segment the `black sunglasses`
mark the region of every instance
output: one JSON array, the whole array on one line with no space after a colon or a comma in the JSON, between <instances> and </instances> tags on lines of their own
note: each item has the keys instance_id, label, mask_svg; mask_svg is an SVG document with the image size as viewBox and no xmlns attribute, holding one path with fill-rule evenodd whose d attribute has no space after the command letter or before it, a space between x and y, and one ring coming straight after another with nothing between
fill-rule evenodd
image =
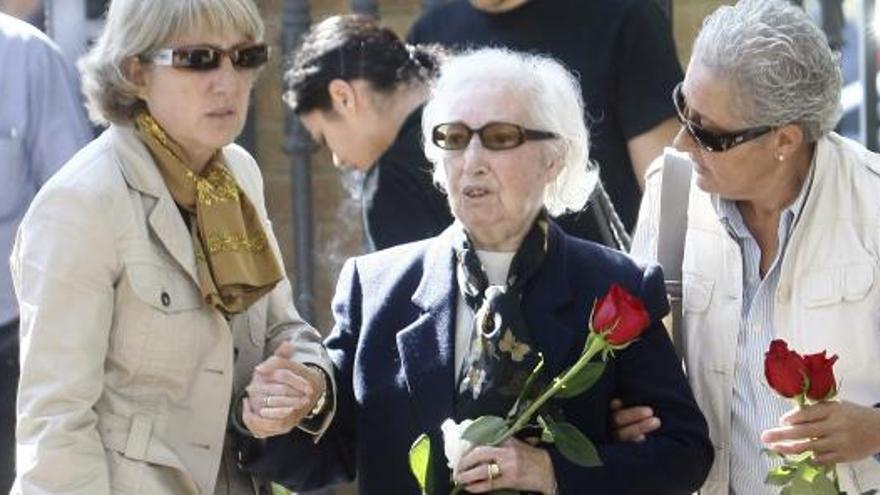
<instances>
[{"instance_id":1,"label":"black sunglasses","mask_svg":"<svg viewBox=\"0 0 880 495\"><path fill-rule=\"evenodd\" d=\"M762 126L729 133L718 133L706 130L698 124L689 119L687 115L687 105L682 90L683 83L679 82L675 87L672 94L674 104L679 120L699 146L710 152L723 152L764 135L773 130L773 126Z\"/></svg>"},{"instance_id":2,"label":"black sunglasses","mask_svg":"<svg viewBox=\"0 0 880 495\"><path fill-rule=\"evenodd\" d=\"M503 122L490 122L477 129L471 129L466 124L459 122L437 124L432 131L432 142L440 148L447 150L464 150L470 142L473 135L477 133L484 148L491 150L505 150L518 147L528 140L539 140L554 139L559 136L551 132L529 129L515 124Z\"/></svg>"},{"instance_id":3,"label":"black sunglasses","mask_svg":"<svg viewBox=\"0 0 880 495\"><path fill-rule=\"evenodd\" d=\"M265 64L269 57L269 47L264 43L260 43L226 50L217 47L209 46L189 46L174 48L167 48L158 50L149 58L157 65L188 69L198 71L209 71L219 67L224 56L228 56L235 69L255 69Z\"/></svg>"}]
</instances>

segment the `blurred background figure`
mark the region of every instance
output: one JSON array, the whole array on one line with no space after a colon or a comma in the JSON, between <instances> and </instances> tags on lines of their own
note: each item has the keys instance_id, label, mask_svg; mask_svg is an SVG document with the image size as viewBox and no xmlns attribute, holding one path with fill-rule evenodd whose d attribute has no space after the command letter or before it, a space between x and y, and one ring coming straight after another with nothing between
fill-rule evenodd
<instances>
[{"instance_id":1,"label":"blurred background figure","mask_svg":"<svg viewBox=\"0 0 880 495\"><path fill-rule=\"evenodd\" d=\"M312 27L294 56L293 67L287 72L285 100L299 117L314 141L329 148L336 166L353 168L364 173L362 184L363 222L369 251L436 236L453 221L445 197L431 179L431 167L422 150L420 128L423 107L428 95L428 85L438 69L440 52L432 47L407 45L391 30L368 16L345 15L331 17Z\"/></svg>"},{"instance_id":2,"label":"blurred background figure","mask_svg":"<svg viewBox=\"0 0 880 495\"><path fill-rule=\"evenodd\" d=\"M40 25L43 18L43 6L41 0L0 0L0 12L28 22L36 26Z\"/></svg>"},{"instance_id":3,"label":"blurred background figure","mask_svg":"<svg viewBox=\"0 0 880 495\"><path fill-rule=\"evenodd\" d=\"M417 19L408 36L411 43L439 43L448 47L504 46L516 50L550 55L559 59L579 77L592 141L589 157L598 165L603 185L627 231L632 232L635 225L645 170L652 160L670 143L678 128L668 93L682 78L669 21L655 0L454 0L427 12ZM590 215L582 214L560 219L560 223L567 232L596 241L602 239Z\"/></svg>"},{"instance_id":4,"label":"blurred background figure","mask_svg":"<svg viewBox=\"0 0 880 495\"><path fill-rule=\"evenodd\" d=\"M86 119L78 79L73 68L62 56L57 46L41 32L25 22L0 12L0 163L0 278L0 493L8 492L14 477L14 458L15 400L19 371L18 308L13 289L8 262L17 228L36 193L55 171L91 138L91 129ZM7 2L0 3L0 8L24 16L30 15L32 2Z\"/></svg>"}]
</instances>

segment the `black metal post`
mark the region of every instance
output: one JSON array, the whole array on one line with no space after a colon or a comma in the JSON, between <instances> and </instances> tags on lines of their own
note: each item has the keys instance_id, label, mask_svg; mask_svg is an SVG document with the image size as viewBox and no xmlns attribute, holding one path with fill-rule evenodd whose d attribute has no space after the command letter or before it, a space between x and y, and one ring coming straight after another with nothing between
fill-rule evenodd
<instances>
[{"instance_id":1,"label":"black metal post","mask_svg":"<svg viewBox=\"0 0 880 495\"><path fill-rule=\"evenodd\" d=\"M285 136L283 148L290 160L290 176L293 201L293 220L295 255L293 264L294 274L293 278L295 301L297 308L304 319L312 323L315 317L314 274L314 262L313 258L314 236L311 178L311 154L314 146L308 134L294 113L285 106L284 115L284 124ZM283 9L282 56L289 57L300 42L301 38L307 31L311 22L309 0L285 0Z\"/></svg>"},{"instance_id":2,"label":"black metal post","mask_svg":"<svg viewBox=\"0 0 880 495\"><path fill-rule=\"evenodd\" d=\"M878 151L878 110L878 103L876 81L877 68L876 57L876 42L870 28L871 20L874 14L875 0L862 0L861 19L861 24L859 31L859 52L860 56L859 71L863 89L863 104L860 110L860 118L861 140L866 147L874 152Z\"/></svg>"}]
</instances>

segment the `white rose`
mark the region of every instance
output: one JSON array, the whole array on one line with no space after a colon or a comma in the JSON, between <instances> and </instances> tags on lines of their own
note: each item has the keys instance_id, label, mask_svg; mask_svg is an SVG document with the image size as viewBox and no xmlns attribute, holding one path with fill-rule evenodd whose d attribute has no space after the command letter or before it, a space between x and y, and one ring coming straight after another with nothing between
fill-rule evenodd
<instances>
[{"instance_id":1,"label":"white rose","mask_svg":"<svg viewBox=\"0 0 880 495\"><path fill-rule=\"evenodd\" d=\"M444 450L449 468L455 470L461 458L474 447L473 443L460 437L466 429L474 420L467 419L458 424L452 419L446 419L441 425L441 430L443 434Z\"/></svg>"}]
</instances>

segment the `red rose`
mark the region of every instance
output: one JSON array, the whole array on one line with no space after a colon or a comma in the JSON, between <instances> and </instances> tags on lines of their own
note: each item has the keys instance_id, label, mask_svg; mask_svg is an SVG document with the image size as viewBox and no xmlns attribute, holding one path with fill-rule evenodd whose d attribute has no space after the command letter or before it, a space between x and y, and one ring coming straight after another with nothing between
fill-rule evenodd
<instances>
[{"instance_id":1,"label":"red rose","mask_svg":"<svg viewBox=\"0 0 880 495\"><path fill-rule=\"evenodd\" d=\"M838 358L837 354L827 359L825 350L820 353L805 355L803 359L806 367L807 375L809 379L809 387L807 391L807 397L814 401L822 401L828 399L836 393L836 381L833 372L833 366Z\"/></svg>"},{"instance_id":2,"label":"red rose","mask_svg":"<svg viewBox=\"0 0 880 495\"><path fill-rule=\"evenodd\" d=\"M637 338L648 326L650 322L649 316L641 300L628 292L615 282L607 293L595 303L591 324L592 331L601 335L607 333L605 339L611 346L622 346Z\"/></svg>"},{"instance_id":3,"label":"red rose","mask_svg":"<svg viewBox=\"0 0 880 495\"><path fill-rule=\"evenodd\" d=\"M765 355L765 376L770 386L780 395L787 398L793 398L803 393L806 385L807 375L807 368L803 359L797 352L789 350L785 340L772 340L769 350Z\"/></svg>"}]
</instances>

